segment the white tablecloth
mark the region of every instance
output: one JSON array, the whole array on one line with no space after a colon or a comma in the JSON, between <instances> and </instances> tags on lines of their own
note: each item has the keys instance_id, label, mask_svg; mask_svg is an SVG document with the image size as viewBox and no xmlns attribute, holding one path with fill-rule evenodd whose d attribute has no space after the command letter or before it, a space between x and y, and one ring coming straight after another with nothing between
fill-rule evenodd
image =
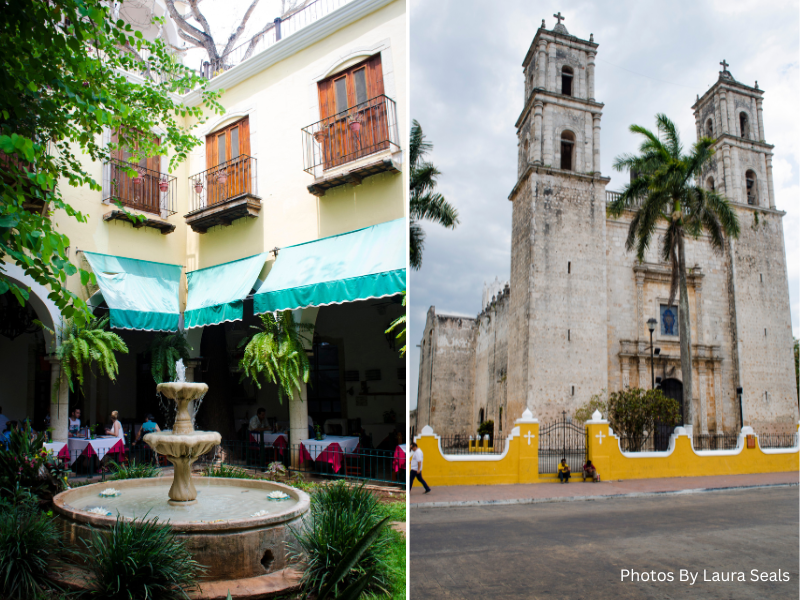
<instances>
[{"instance_id":1,"label":"white tablecloth","mask_svg":"<svg viewBox=\"0 0 800 600\"><path fill-rule=\"evenodd\" d=\"M43 447L48 450L52 451L54 454L58 455L58 454L66 444L65 442L54 442L50 443L44 443Z\"/></svg>"},{"instance_id":2,"label":"white tablecloth","mask_svg":"<svg viewBox=\"0 0 800 600\"><path fill-rule=\"evenodd\" d=\"M265 445L270 444L274 445L275 441L280 438L283 438L288 445L288 439L287 435L283 433L279 433L263 432L263 438ZM250 432L251 441L258 443L260 439L260 432Z\"/></svg>"},{"instance_id":3,"label":"white tablecloth","mask_svg":"<svg viewBox=\"0 0 800 600\"><path fill-rule=\"evenodd\" d=\"M406 444L402 444L398 446L400 447L403 452L407 453L407 449Z\"/></svg>"},{"instance_id":4,"label":"white tablecloth","mask_svg":"<svg viewBox=\"0 0 800 600\"><path fill-rule=\"evenodd\" d=\"M359 437L334 436L328 435L322 440L311 439L301 440L301 444L305 447L312 459L316 460L319 455L332 443L337 443L344 454L352 453L358 446L360 441Z\"/></svg>"},{"instance_id":5,"label":"white tablecloth","mask_svg":"<svg viewBox=\"0 0 800 600\"><path fill-rule=\"evenodd\" d=\"M83 453L86 448L90 444L98 456L98 460L102 460L110 449L120 441L120 438L113 436L105 436L90 440L79 438L69 438L68 441L70 457L70 464L73 464Z\"/></svg>"}]
</instances>

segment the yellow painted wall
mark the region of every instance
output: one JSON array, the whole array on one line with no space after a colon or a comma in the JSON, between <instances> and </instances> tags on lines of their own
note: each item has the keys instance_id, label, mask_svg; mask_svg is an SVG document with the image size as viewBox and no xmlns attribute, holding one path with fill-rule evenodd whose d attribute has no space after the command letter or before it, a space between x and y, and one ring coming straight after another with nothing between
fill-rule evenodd
<instances>
[{"instance_id":1,"label":"yellow painted wall","mask_svg":"<svg viewBox=\"0 0 800 600\"><path fill-rule=\"evenodd\" d=\"M690 437L684 433L674 438L674 446L666 452L652 453L630 453L626 456L620 449L618 437L609 433L608 423L588 422L587 426L589 437L589 456L603 480L633 479L762 473L797 471L800 466L800 455L796 449L778 452L772 451L764 452L756 442L756 448L747 448L740 439L739 445L746 447L730 451L697 452L693 449Z\"/></svg>"},{"instance_id":2,"label":"yellow painted wall","mask_svg":"<svg viewBox=\"0 0 800 600\"><path fill-rule=\"evenodd\" d=\"M416 439L418 446L423 452L423 477L430 486L535 483L539 481L538 470L538 445L539 423L532 420L518 420L515 427L506 442L507 449L504 455L483 454L467 455L442 455L438 438L427 426Z\"/></svg>"},{"instance_id":3,"label":"yellow painted wall","mask_svg":"<svg viewBox=\"0 0 800 600\"><path fill-rule=\"evenodd\" d=\"M610 432L606 421L587 422L589 441L589 456L603 480L635 479L782 472L797 471L800 466L800 454L797 449L763 451L758 445L751 449L745 447L734 451L696 452L692 447L690 438L684 433L674 437L674 447L666 452L639 453L635 456L625 455L619 450L619 439ZM423 477L430 486L506 484L552 482L553 478L540 479L538 469L539 423L526 415L520 419L506 442L507 450L503 455L487 454L442 455L439 439L430 427L425 427L416 439L418 446L423 452ZM746 427L744 433L753 433Z\"/></svg>"}]
</instances>

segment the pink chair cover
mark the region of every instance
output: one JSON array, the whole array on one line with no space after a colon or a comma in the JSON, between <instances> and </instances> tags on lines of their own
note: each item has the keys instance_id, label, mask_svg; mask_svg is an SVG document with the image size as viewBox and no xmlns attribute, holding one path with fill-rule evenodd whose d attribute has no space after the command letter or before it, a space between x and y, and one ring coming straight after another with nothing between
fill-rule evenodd
<instances>
[{"instance_id":1,"label":"pink chair cover","mask_svg":"<svg viewBox=\"0 0 800 600\"><path fill-rule=\"evenodd\" d=\"M399 445L397 446L395 452L393 462L393 469L395 473L406 468L406 454Z\"/></svg>"}]
</instances>

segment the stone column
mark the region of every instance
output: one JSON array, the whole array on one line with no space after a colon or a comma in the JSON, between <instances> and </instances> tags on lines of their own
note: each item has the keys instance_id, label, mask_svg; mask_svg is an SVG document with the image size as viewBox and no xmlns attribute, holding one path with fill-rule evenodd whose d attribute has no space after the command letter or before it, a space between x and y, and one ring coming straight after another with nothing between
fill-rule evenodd
<instances>
[{"instance_id":1,"label":"stone column","mask_svg":"<svg viewBox=\"0 0 800 600\"><path fill-rule=\"evenodd\" d=\"M772 158L771 154L766 154L766 175L768 195L769 203L769 207L775 209L775 204L772 169Z\"/></svg>"},{"instance_id":2,"label":"stone column","mask_svg":"<svg viewBox=\"0 0 800 600\"><path fill-rule=\"evenodd\" d=\"M593 154L594 158L593 165L593 171L598 174L601 174L600 155L600 114L593 114Z\"/></svg>"},{"instance_id":3,"label":"stone column","mask_svg":"<svg viewBox=\"0 0 800 600\"><path fill-rule=\"evenodd\" d=\"M187 382L196 382L196 369L200 368L201 361L195 358L184 361L185 369L186 367L185 376Z\"/></svg>"},{"instance_id":4,"label":"stone column","mask_svg":"<svg viewBox=\"0 0 800 600\"><path fill-rule=\"evenodd\" d=\"M743 204L747 204L746 197L743 192L743 175L740 171L740 165L738 147L732 146L730 151L731 161L731 165L732 187L733 197L735 201Z\"/></svg>"},{"instance_id":5,"label":"stone column","mask_svg":"<svg viewBox=\"0 0 800 600\"><path fill-rule=\"evenodd\" d=\"M536 87L544 89L546 85L546 80L545 82L547 65L546 54L546 42L541 42L538 49L537 70L537 80Z\"/></svg>"},{"instance_id":6,"label":"stone column","mask_svg":"<svg viewBox=\"0 0 800 600\"><path fill-rule=\"evenodd\" d=\"M738 130L738 121L735 110L734 99L732 94L728 94L727 97L729 128L729 133L736 137L740 137L740 134Z\"/></svg>"},{"instance_id":7,"label":"stone column","mask_svg":"<svg viewBox=\"0 0 800 600\"><path fill-rule=\"evenodd\" d=\"M713 386L715 401L715 421L716 433L721 435L724 431L724 419L723 400L721 396L722 392L721 379L721 365L718 363L712 363L713 375Z\"/></svg>"},{"instance_id":8,"label":"stone column","mask_svg":"<svg viewBox=\"0 0 800 600\"><path fill-rule=\"evenodd\" d=\"M554 92L556 91L556 46L553 42L548 45L548 62L547 85L547 90Z\"/></svg>"},{"instance_id":9,"label":"stone column","mask_svg":"<svg viewBox=\"0 0 800 600\"><path fill-rule=\"evenodd\" d=\"M721 115L721 127L719 133L717 134L718 138L722 133L730 133L729 129L728 112L727 107L726 94L725 90L722 90L719 95L719 103Z\"/></svg>"},{"instance_id":10,"label":"stone column","mask_svg":"<svg viewBox=\"0 0 800 600\"><path fill-rule=\"evenodd\" d=\"M695 288L695 301L696 305L695 309L696 313L696 328L697 326L696 336L697 344L704 344L702 300L702 278L695 278L694 286Z\"/></svg>"},{"instance_id":11,"label":"stone column","mask_svg":"<svg viewBox=\"0 0 800 600\"><path fill-rule=\"evenodd\" d=\"M644 272L635 272L636 284L636 307L637 311L636 334L636 340L641 342L644 332L645 322L644 317L643 294L643 287L645 276Z\"/></svg>"},{"instance_id":12,"label":"stone column","mask_svg":"<svg viewBox=\"0 0 800 600\"><path fill-rule=\"evenodd\" d=\"M587 94L588 100L593 101L595 100L595 58L596 54L593 52L588 52L587 71Z\"/></svg>"},{"instance_id":13,"label":"stone column","mask_svg":"<svg viewBox=\"0 0 800 600\"><path fill-rule=\"evenodd\" d=\"M723 160L724 178L725 194L730 201L735 201L733 186L733 180L731 171L730 152L730 146L727 144L723 144L722 147Z\"/></svg>"},{"instance_id":14,"label":"stone column","mask_svg":"<svg viewBox=\"0 0 800 600\"><path fill-rule=\"evenodd\" d=\"M534 125L533 148L533 160L534 164L542 165L542 122L543 108L544 104L542 100L536 100L534 104Z\"/></svg>"},{"instance_id":15,"label":"stone column","mask_svg":"<svg viewBox=\"0 0 800 600\"><path fill-rule=\"evenodd\" d=\"M630 385L630 364L627 357L621 357L622 381L622 389L624 390L629 389Z\"/></svg>"},{"instance_id":16,"label":"stone column","mask_svg":"<svg viewBox=\"0 0 800 600\"><path fill-rule=\"evenodd\" d=\"M68 442L69 398L69 390L68 383L62 376L62 371L60 361L52 356L47 358L51 365L51 383L48 392L51 397L50 407L51 425L53 429L52 437L53 441L60 442ZM53 399L53 391L58 385L58 389Z\"/></svg>"},{"instance_id":17,"label":"stone column","mask_svg":"<svg viewBox=\"0 0 800 600\"><path fill-rule=\"evenodd\" d=\"M703 122L701 121L699 111L695 111L696 128L697 138L698 140L705 135L704 126Z\"/></svg>"},{"instance_id":18,"label":"stone column","mask_svg":"<svg viewBox=\"0 0 800 600\"><path fill-rule=\"evenodd\" d=\"M698 380L699 396L700 428L703 435L708 434L707 416L706 379L706 364L703 362L698 362Z\"/></svg>"},{"instance_id":19,"label":"stone column","mask_svg":"<svg viewBox=\"0 0 800 600\"><path fill-rule=\"evenodd\" d=\"M301 390L300 394L295 393L295 397L289 402L290 430L290 452L292 467L298 468L301 465L299 454L299 445L302 439L308 439L308 414L307 391L307 384L301 382Z\"/></svg>"},{"instance_id":20,"label":"stone column","mask_svg":"<svg viewBox=\"0 0 800 600\"><path fill-rule=\"evenodd\" d=\"M650 389L652 381L649 370L648 366L648 361L646 357L640 355L638 363L639 375L639 387L645 390Z\"/></svg>"},{"instance_id":21,"label":"stone column","mask_svg":"<svg viewBox=\"0 0 800 600\"><path fill-rule=\"evenodd\" d=\"M593 154L593 140L592 117L591 113L585 112L585 118L584 133L585 141L584 164L583 172L588 173L593 171L593 163L594 159Z\"/></svg>"},{"instance_id":22,"label":"stone column","mask_svg":"<svg viewBox=\"0 0 800 600\"><path fill-rule=\"evenodd\" d=\"M587 99L588 97L586 91L587 90L586 83L586 67L580 68L576 74L578 81L578 91L575 95L581 99ZM587 58L585 51L581 51L581 63L585 66Z\"/></svg>"},{"instance_id":23,"label":"stone column","mask_svg":"<svg viewBox=\"0 0 800 600\"><path fill-rule=\"evenodd\" d=\"M756 101L757 113L758 135L757 141L765 141L765 136L763 120L763 115L762 98L757 98Z\"/></svg>"},{"instance_id":24,"label":"stone column","mask_svg":"<svg viewBox=\"0 0 800 600\"><path fill-rule=\"evenodd\" d=\"M543 137L543 164L551 167L553 166L554 154L553 146L554 142L553 137L552 109L545 106L543 110L544 124L542 135Z\"/></svg>"}]
</instances>

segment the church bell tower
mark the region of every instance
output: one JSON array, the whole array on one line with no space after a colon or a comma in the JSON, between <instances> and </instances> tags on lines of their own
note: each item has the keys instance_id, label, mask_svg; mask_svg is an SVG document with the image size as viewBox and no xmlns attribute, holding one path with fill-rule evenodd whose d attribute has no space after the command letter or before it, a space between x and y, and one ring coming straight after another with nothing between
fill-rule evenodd
<instances>
[{"instance_id":1,"label":"church bell tower","mask_svg":"<svg viewBox=\"0 0 800 600\"><path fill-rule=\"evenodd\" d=\"M560 12L554 16L558 24L548 31L543 20L523 61L525 84L524 107L516 123L519 147L518 180L508 199L514 203L512 215L511 301L509 322L518 324L509 329L508 418L517 419L527 407L540 419L560 418L563 410L570 414L589 400L592 395L607 387L607 333L605 235L606 219L605 185L611 180L600 175L600 126L603 104L595 100L595 58L598 46L590 35L588 41L569 34Z\"/></svg>"}]
</instances>

